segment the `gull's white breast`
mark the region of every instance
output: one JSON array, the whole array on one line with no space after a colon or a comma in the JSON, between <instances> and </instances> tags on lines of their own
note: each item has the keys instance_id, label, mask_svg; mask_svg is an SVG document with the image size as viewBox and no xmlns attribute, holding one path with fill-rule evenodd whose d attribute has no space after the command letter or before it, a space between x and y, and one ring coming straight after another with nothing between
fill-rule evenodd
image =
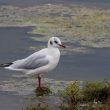
<instances>
[{"instance_id":1,"label":"gull's white breast","mask_svg":"<svg viewBox=\"0 0 110 110\"><path fill-rule=\"evenodd\" d=\"M59 61L60 57L60 52L58 48L54 48L50 49L47 48L46 52L45 53L48 60L49 58L49 63L47 65L37 68L33 70L28 71L27 74L43 74L48 72L54 69L57 65Z\"/></svg>"}]
</instances>

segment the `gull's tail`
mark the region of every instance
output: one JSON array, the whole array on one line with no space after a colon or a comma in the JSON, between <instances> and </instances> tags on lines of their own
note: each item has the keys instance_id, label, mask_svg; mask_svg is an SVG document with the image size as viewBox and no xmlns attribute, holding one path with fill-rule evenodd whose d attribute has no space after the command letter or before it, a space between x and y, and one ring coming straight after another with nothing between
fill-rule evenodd
<instances>
[{"instance_id":1,"label":"gull's tail","mask_svg":"<svg viewBox=\"0 0 110 110\"><path fill-rule=\"evenodd\" d=\"M0 67L7 67L13 64L12 62L10 63L8 63L0 64Z\"/></svg>"}]
</instances>

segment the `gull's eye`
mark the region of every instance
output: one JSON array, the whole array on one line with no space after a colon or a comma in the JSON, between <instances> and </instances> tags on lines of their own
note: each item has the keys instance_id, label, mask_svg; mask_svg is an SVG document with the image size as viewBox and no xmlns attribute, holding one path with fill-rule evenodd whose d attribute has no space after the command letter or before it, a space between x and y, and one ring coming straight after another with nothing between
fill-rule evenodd
<instances>
[{"instance_id":1,"label":"gull's eye","mask_svg":"<svg viewBox=\"0 0 110 110\"><path fill-rule=\"evenodd\" d=\"M51 46L53 44L51 40L50 42Z\"/></svg>"},{"instance_id":2,"label":"gull's eye","mask_svg":"<svg viewBox=\"0 0 110 110\"><path fill-rule=\"evenodd\" d=\"M57 44L59 42L55 41L53 41Z\"/></svg>"}]
</instances>

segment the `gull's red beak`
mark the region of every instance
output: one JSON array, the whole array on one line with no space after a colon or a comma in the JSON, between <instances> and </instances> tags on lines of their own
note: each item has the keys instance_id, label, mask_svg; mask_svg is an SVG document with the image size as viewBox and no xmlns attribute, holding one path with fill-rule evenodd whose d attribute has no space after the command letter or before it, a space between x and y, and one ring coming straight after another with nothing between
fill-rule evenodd
<instances>
[{"instance_id":1,"label":"gull's red beak","mask_svg":"<svg viewBox=\"0 0 110 110\"><path fill-rule=\"evenodd\" d=\"M59 44L60 47L66 48L66 46L62 44Z\"/></svg>"}]
</instances>

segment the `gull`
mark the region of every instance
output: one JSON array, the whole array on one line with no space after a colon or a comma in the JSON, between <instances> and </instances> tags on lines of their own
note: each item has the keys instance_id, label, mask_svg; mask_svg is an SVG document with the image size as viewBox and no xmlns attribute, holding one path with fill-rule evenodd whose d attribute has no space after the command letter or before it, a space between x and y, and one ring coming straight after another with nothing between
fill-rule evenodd
<instances>
[{"instance_id":1,"label":"gull","mask_svg":"<svg viewBox=\"0 0 110 110\"><path fill-rule=\"evenodd\" d=\"M48 42L48 44L47 48L42 49L39 51L38 51L23 59L17 60L13 62L9 63L0 64L0 67L4 67L6 69L17 71L23 72L27 74L34 74L32 75L36 74L38 79L38 88L42 88L41 85L41 74L43 74L53 70L57 65L59 61L60 57L60 53L59 48L60 47L66 48L65 47L61 42L61 40L57 37L51 37Z\"/></svg>"}]
</instances>

